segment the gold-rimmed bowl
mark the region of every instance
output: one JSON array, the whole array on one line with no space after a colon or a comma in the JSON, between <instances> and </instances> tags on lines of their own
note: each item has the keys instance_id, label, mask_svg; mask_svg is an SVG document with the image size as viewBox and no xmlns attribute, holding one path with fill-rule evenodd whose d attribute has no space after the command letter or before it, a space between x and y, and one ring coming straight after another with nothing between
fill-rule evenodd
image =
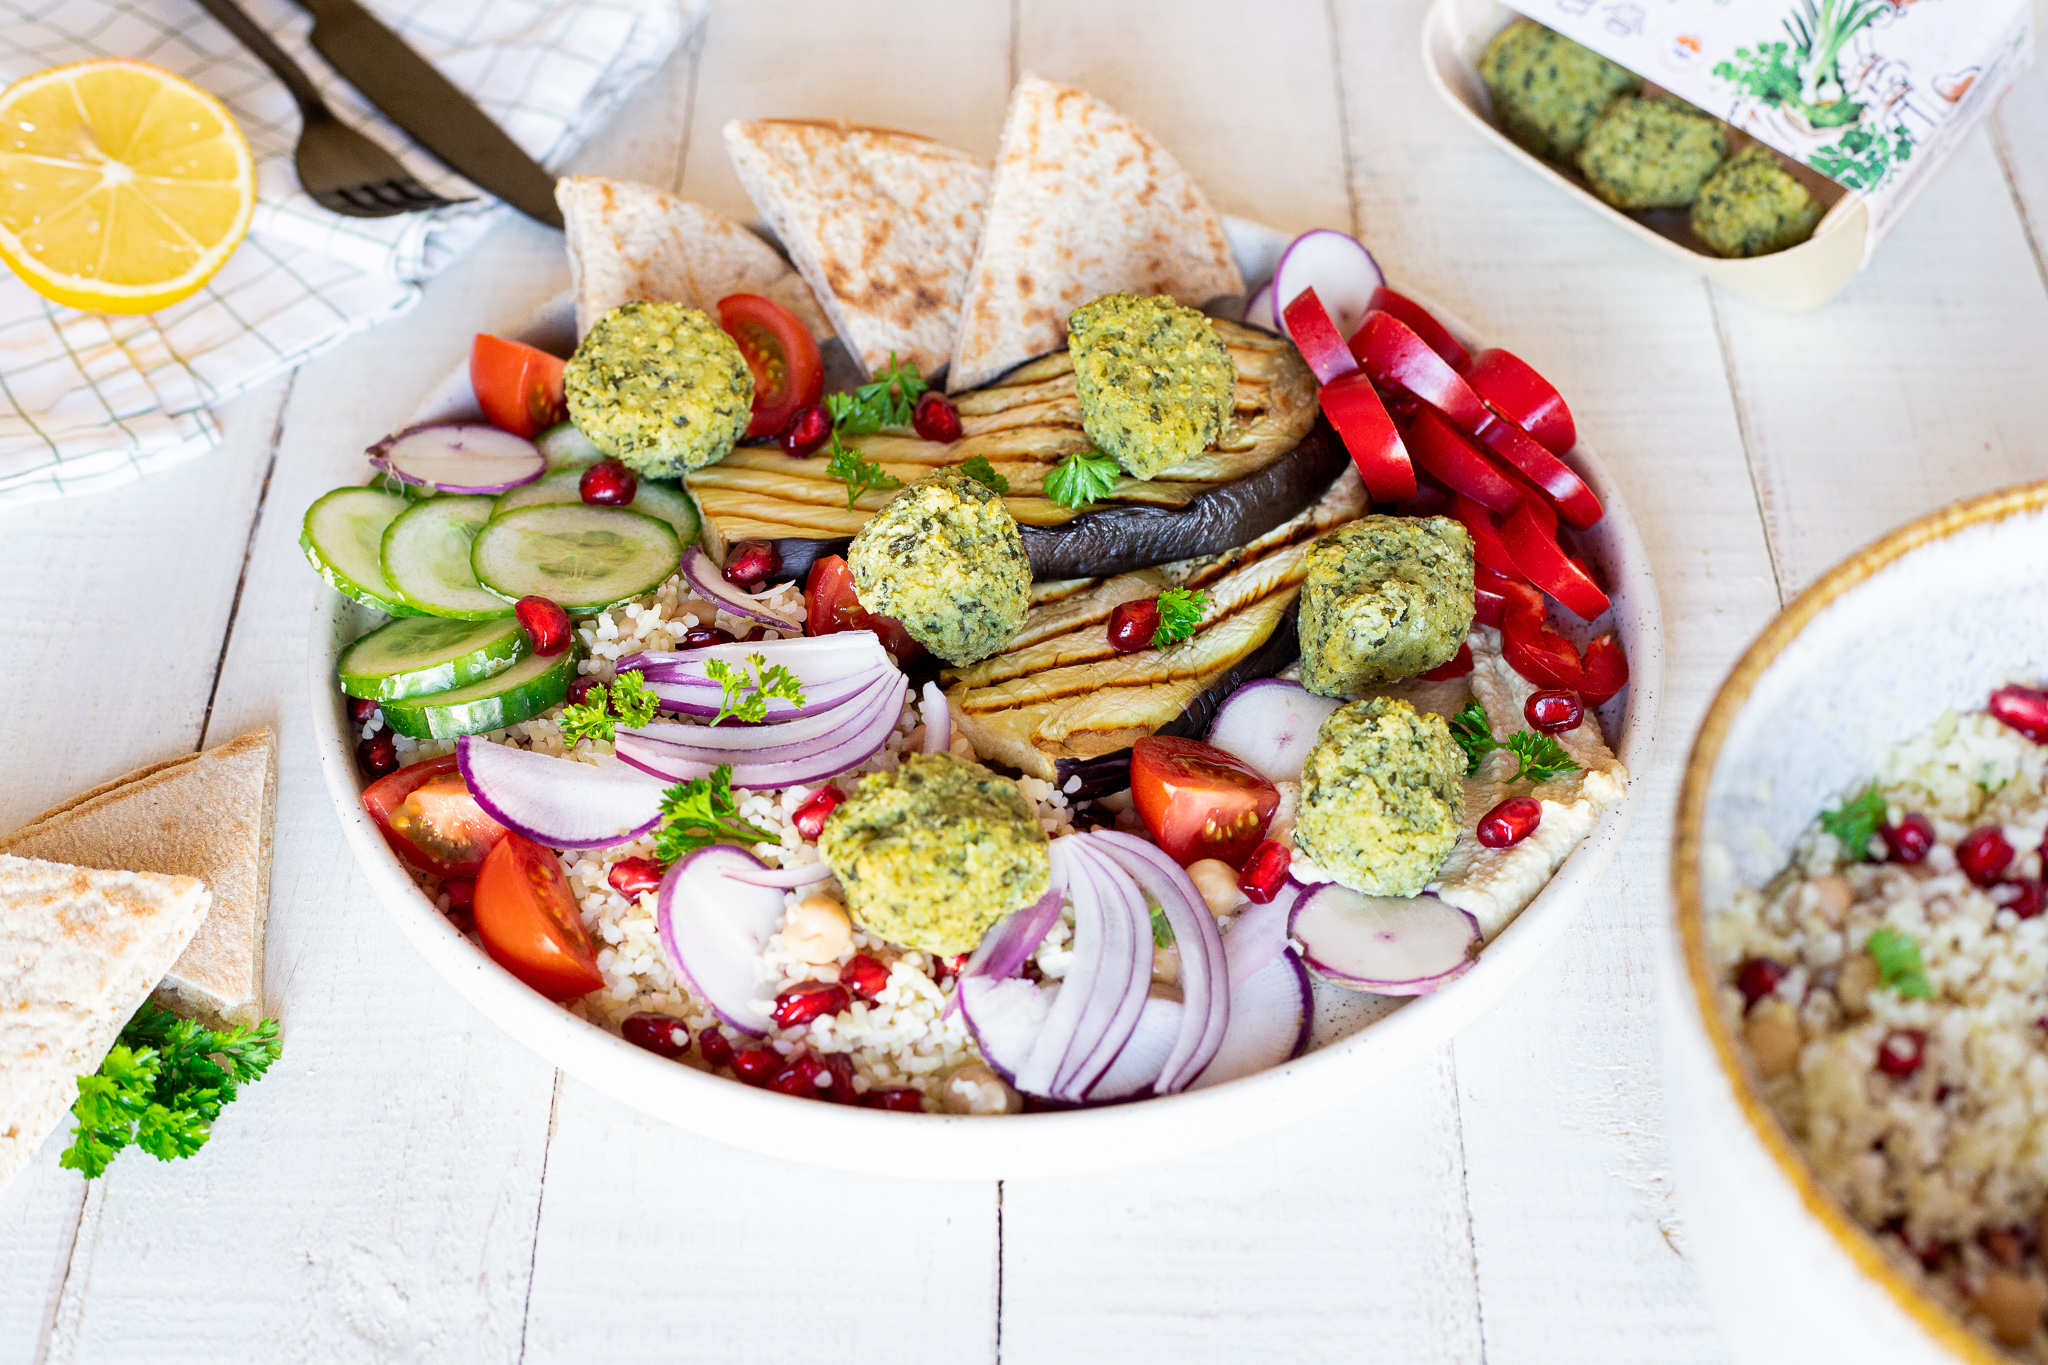
<instances>
[{"instance_id":1,"label":"gold-rimmed bowl","mask_svg":"<svg viewBox=\"0 0 2048 1365\"><path fill-rule=\"evenodd\" d=\"M1882 750L1930 726L1944 710L1976 711L2003 681L2048 674L2048 480L1961 501L1891 532L1835 567L1782 611L1737 663L1708 710L1683 778L1672 861L1678 978L1667 983L1665 1051L1677 1196L1685 1219L1683 1246L1716 1306L1730 1345L1742 1360L1965 1361L1993 1365L2013 1359L1933 1298L1823 1186L1768 1103L1761 1080L1719 1002L1706 927L1740 888L1759 888L1787 863L1796 838L1826 804L1868 776Z\"/></svg>"}]
</instances>

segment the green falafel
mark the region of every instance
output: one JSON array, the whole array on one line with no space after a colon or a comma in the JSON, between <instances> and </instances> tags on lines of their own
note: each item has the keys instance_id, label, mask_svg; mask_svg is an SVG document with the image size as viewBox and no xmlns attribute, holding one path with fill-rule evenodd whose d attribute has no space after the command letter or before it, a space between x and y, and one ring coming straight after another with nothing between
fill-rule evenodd
<instances>
[{"instance_id":1,"label":"green falafel","mask_svg":"<svg viewBox=\"0 0 2048 1365\"><path fill-rule=\"evenodd\" d=\"M1694 234L1717 254L1726 257L1750 257L1778 252L1807 240L1824 212L1822 205L1769 148L1755 142L1727 162L1705 182L1692 208L1691 224Z\"/></svg>"},{"instance_id":2,"label":"green falafel","mask_svg":"<svg viewBox=\"0 0 2048 1365\"><path fill-rule=\"evenodd\" d=\"M1073 310L1068 319L1068 338L1085 433L1097 448L1115 457L1133 478L1148 479L1203 452L1220 439L1234 408L1235 370L1230 354L1204 314L1164 296L1145 298L1115 292Z\"/></svg>"},{"instance_id":3,"label":"green falafel","mask_svg":"<svg viewBox=\"0 0 2048 1365\"><path fill-rule=\"evenodd\" d=\"M1479 62L1479 72L1490 93L1495 113L1504 133L1537 156L1569 163L1578 153L1594 121L1620 96L1639 94L1644 82L1625 68L1538 23L1524 19L1508 26L1489 43Z\"/></svg>"},{"instance_id":4,"label":"green falafel","mask_svg":"<svg viewBox=\"0 0 2048 1365\"><path fill-rule=\"evenodd\" d=\"M1465 640L1474 616L1474 548L1466 528L1453 519L1368 516L1342 526L1308 547L1298 622L1303 687L1319 696L1345 696L1377 684L1410 677L1451 660Z\"/></svg>"},{"instance_id":5,"label":"green falafel","mask_svg":"<svg viewBox=\"0 0 2048 1365\"><path fill-rule=\"evenodd\" d=\"M899 620L915 641L954 666L973 663L999 651L1022 626L1029 608L1031 569L1018 527L1001 496L955 468L946 468L913 482L859 529L846 553L857 596L865 609Z\"/></svg>"},{"instance_id":6,"label":"green falafel","mask_svg":"<svg viewBox=\"0 0 2048 1365\"><path fill-rule=\"evenodd\" d=\"M1346 704L1326 718L1304 764L1301 804L1294 835L1298 849L1342 884L1367 895L1408 896L1419 894L1436 875L1456 843L1463 819L1465 757L1440 715L1418 712L1404 699L1374 698Z\"/></svg>"},{"instance_id":7,"label":"green falafel","mask_svg":"<svg viewBox=\"0 0 2048 1365\"><path fill-rule=\"evenodd\" d=\"M1726 137L1720 121L1680 101L1663 97L1620 99L1592 126L1576 163L1597 195L1614 207L1626 210L1686 207L1694 202L1701 188L1726 156Z\"/></svg>"},{"instance_id":8,"label":"green falafel","mask_svg":"<svg viewBox=\"0 0 2048 1365\"><path fill-rule=\"evenodd\" d=\"M643 475L669 478L712 463L727 455L750 423L754 389L752 375L737 345L707 313L675 303L628 302L598 317L565 368L564 383L570 417L579 431L602 450Z\"/></svg>"}]
</instances>

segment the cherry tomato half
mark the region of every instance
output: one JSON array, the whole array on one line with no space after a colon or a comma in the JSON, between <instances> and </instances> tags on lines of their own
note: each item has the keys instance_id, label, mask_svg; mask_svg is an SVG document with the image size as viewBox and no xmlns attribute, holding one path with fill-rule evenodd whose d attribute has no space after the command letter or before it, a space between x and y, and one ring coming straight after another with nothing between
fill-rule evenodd
<instances>
[{"instance_id":1,"label":"cherry tomato half","mask_svg":"<svg viewBox=\"0 0 2048 1365\"><path fill-rule=\"evenodd\" d=\"M1238 869L1261 842L1280 798L1276 786L1255 770L1224 750L1189 739L1156 735L1139 738L1132 747L1131 772L1133 804L1150 834L1168 855L1184 866L1204 858L1216 858Z\"/></svg>"},{"instance_id":2,"label":"cherry tomato half","mask_svg":"<svg viewBox=\"0 0 2048 1365\"><path fill-rule=\"evenodd\" d=\"M476 877L490 851L508 831L480 808L459 773L455 755L402 768L371 784L361 796L363 806L399 859L420 871L443 877Z\"/></svg>"},{"instance_id":3,"label":"cherry tomato half","mask_svg":"<svg viewBox=\"0 0 2048 1365\"><path fill-rule=\"evenodd\" d=\"M482 333L475 335L470 364L471 387L487 421L501 429L528 438L567 419L564 389L564 360L525 344Z\"/></svg>"},{"instance_id":4,"label":"cherry tomato half","mask_svg":"<svg viewBox=\"0 0 2048 1365\"><path fill-rule=\"evenodd\" d=\"M806 634L819 635L862 629L874 631L897 665L903 666L921 656L925 651L896 619L869 613L858 601L850 568L842 556L823 557L815 561L806 583Z\"/></svg>"},{"instance_id":5,"label":"cherry tomato half","mask_svg":"<svg viewBox=\"0 0 2048 1365\"><path fill-rule=\"evenodd\" d=\"M788 309L763 296L742 293L719 299L717 306L721 326L737 344L755 380L752 416L746 435L751 437L780 434L798 410L820 401L824 371L819 350L805 325Z\"/></svg>"},{"instance_id":6,"label":"cherry tomato half","mask_svg":"<svg viewBox=\"0 0 2048 1365\"><path fill-rule=\"evenodd\" d=\"M474 888L474 913L477 928L491 957L536 991L558 1001L573 1000L603 987L591 941L581 922L575 897L553 851L509 831L485 860Z\"/></svg>"}]
</instances>

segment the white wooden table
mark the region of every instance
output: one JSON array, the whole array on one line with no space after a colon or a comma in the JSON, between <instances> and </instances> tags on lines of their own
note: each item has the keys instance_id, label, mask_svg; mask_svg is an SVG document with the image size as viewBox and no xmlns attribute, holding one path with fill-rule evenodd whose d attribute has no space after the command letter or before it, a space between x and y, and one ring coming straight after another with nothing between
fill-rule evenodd
<instances>
[{"instance_id":1,"label":"white wooden table","mask_svg":"<svg viewBox=\"0 0 2048 1365\"><path fill-rule=\"evenodd\" d=\"M1856 545L1941 502L2048 473L2048 78L2030 77L1949 165L1867 272L1823 312L1793 319L1757 310L1626 240L1477 140L1428 91L1417 55L1423 0L723 0L698 47L679 56L578 167L650 180L749 218L718 132L730 117L812 114L894 124L992 154L1010 82L1024 69L1080 83L1143 121L1182 157L1221 209L1288 228L1341 225L1368 240L1395 283L1424 290L1555 378L1622 486L1656 563L1669 639L1668 694L1656 765L1638 780L1629 841L1575 930L1499 1007L1430 1061L1309 1123L1252 1144L1128 1173L1072 1180L905 1186L773 1162L665 1128L556 1074L462 1003L407 946L354 869L315 769L305 691L308 615L321 586L299 559L298 520L314 495L361 475L361 447L396 424L480 329L508 329L566 283L559 235L515 222L433 284L423 306L227 409L225 449L115 494L0 514L0 618L8 661L0 829L121 771L273 723L284 740L267 970L287 1049L275 1071L228 1112L200 1158L168 1165L130 1154L90 1187L56 1165L58 1141L0 1199L0 1362L480 1361L1112 1361L1691 1362L1722 1358L1671 1202L1653 1026L1675 776L1697 721L1726 666L1782 602Z\"/></svg>"}]
</instances>

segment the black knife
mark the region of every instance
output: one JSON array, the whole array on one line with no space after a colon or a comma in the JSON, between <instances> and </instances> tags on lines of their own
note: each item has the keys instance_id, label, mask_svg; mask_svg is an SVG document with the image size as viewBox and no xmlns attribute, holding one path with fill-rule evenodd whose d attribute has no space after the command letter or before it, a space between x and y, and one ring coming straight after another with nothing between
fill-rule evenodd
<instances>
[{"instance_id":1,"label":"black knife","mask_svg":"<svg viewBox=\"0 0 2048 1365\"><path fill-rule=\"evenodd\" d=\"M372 104L448 166L532 218L559 229L564 225L554 197L556 177L538 164L436 68L352 0L296 0L315 17L310 39L315 49Z\"/></svg>"}]
</instances>

